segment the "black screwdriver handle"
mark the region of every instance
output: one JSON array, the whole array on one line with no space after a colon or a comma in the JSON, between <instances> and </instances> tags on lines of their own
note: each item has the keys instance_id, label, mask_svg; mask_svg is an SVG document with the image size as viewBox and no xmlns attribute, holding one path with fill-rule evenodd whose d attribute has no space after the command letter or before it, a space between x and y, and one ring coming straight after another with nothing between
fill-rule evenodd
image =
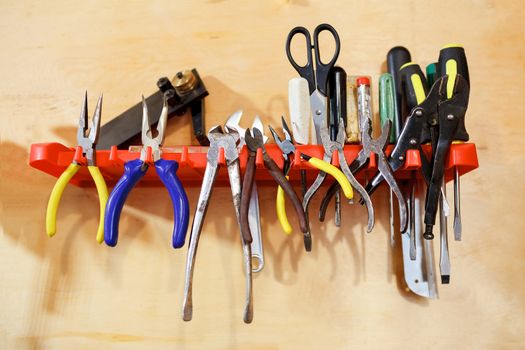
<instances>
[{"instance_id":1,"label":"black screwdriver handle","mask_svg":"<svg viewBox=\"0 0 525 350\"><path fill-rule=\"evenodd\" d=\"M387 70L392 76L394 84L395 98L394 100L395 106L394 125L393 126L395 138L397 139L403 128L404 122L404 116L408 114L410 110L406 108L403 98L403 93L400 74L400 68L407 63L411 61L411 56L409 50L401 46L396 46L389 50L387 54Z\"/></svg>"},{"instance_id":2,"label":"black screwdriver handle","mask_svg":"<svg viewBox=\"0 0 525 350\"><path fill-rule=\"evenodd\" d=\"M339 128L339 121L343 120L345 127L347 123L347 96L346 83L347 75L344 69L336 65L330 72L328 82L328 89L330 105L329 123L330 137L332 141L336 141Z\"/></svg>"},{"instance_id":3,"label":"black screwdriver handle","mask_svg":"<svg viewBox=\"0 0 525 350\"><path fill-rule=\"evenodd\" d=\"M419 65L411 62L401 66L400 73L402 89L409 112L424 101L429 91L427 81ZM425 124L422 131L420 141L424 143L430 142L430 132L427 125Z\"/></svg>"},{"instance_id":4,"label":"black screwdriver handle","mask_svg":"<svg viewBox=\"0 0 525 350\"><path fill-rule=\"evenodd\" d=\"M458 45L450 45L441 49L439 56L437 67L437 73L439 77L449 74L449 78L447 84L447 97L450 98L452 97L456 79L456 75L460 75L470 84L468 67L464 48ZM469 135L466 129L464 117L459 120L457 128L454 134L454 140L461 141L469 141Z\"/></svg>"}]
</instances>

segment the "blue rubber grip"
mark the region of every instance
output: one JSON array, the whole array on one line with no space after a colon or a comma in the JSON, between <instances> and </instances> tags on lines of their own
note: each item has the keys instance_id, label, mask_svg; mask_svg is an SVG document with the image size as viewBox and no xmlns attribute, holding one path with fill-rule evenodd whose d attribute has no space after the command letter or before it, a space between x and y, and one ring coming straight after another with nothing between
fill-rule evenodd
<instances>
[{"instance_id":1,"label":"blue rubber grip","mask_svg":"<svg viewBox=\"0 0 525 350\"><path fill-rule=\"evenodd\" d=\"M124 164L124 173L110 194L106 207L104 226L104 240L107 245L113 247L117 244L119 223L121 212L126 199L130 192L137 183L145 174L148 167L144 165L144 161L137 159L128 162Z\"/></svg>"},{"instance_id":2,"label":"blue rubber grip","mask_svg":"<svg viewBox=\"0 0 525 350\"><path fill-rule=\"evenodd\" d=\"M158 175L168 191L173 205L174 217L174 225L172 239L173 248L180 248L184 245L189 221L189 201L182 185L176 174L179 166L176 161L160 159L155 162L155 167Z\"/></svg>"}]
</instances>

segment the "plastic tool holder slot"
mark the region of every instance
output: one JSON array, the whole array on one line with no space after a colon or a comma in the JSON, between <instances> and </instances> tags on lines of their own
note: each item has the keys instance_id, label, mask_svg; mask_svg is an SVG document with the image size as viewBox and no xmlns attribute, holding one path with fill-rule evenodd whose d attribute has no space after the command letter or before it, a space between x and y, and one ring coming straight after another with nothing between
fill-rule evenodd
<instances>
[{"instance_id":1,"label":"plastic tool holder slot","mask_svg":"<svg viewBox=\"0 0 525 350\"><path fill-rule=\"evenodd\" d=\"M80 147L70 148L58 143L40 143L31 145L29 164L33 167L58 178L73 160L81 164L85 163ZM176 146L163 148L162 158L170 160L175 160L180 163L177 174L184 186L195 187L200 187L206 166L208 147L196 146ZM122 175L124 162L139 158L140 154L137 150L119 150L114 146L109 150L98 150L96 155L97 165L100 169L108 185L113 187ZM463 175L479 167L475 143L471 143L451 144L445 172L446 181L453 180L455 167L459 170L459 174ZM297 150L289 173L291 183L300 184L300 170L306 169L308 181L313 181L319 172L299 156L301 152L313 157L323 158L324 152L323 147L319 145L296 145ZM409 179L413 170L418 170L421 166L421 160L418 150L409 150L403 167L395 173L397 179ZM264 171L261 148L256 156L256 167L261 170L256 173L257 182L259 186L270 185L275 186L275 182L268 172ZM86 168L82 167L76 175L72 178L71 183L81 187L92 187L94 184ZM373 154L368 165L356 174L356 178L362 181L371 178L377 170L376 158ZM162 186L160 179L154 174L155 170L150 168L138 186ZM276 162L280 168L283 164L283 158L280 150L276 144L266 144L266 150L270 157ZM344 151L348 164L354 160L361 149L361 145L346 145ZM226 169L221 169L217 177L217 184L223 186L229 185ZM245 146L239 154L241 170L243 173L249 155ZM332 158L332 165L339 166L338 156L335 151ZM225 163L222 149L218 159L221 164ZM389 145L386 150L387 156L392 150L394 145ZM424 151L429 154L431 146L423 146ZM422 174L417 171L418 177Z\"/></svg>"}]
</instances>

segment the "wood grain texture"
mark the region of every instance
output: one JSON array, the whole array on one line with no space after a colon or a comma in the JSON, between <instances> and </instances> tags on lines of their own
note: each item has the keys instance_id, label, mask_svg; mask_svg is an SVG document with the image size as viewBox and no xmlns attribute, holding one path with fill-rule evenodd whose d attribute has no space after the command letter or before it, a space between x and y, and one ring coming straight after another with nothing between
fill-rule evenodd
<instances>
[{"instance_id":1,"label":"wood grain texture","mask_svg":"<svg viewBox=\"0 0 525 350\"><path fill-rule=\"evenodd\" d=\"M309 1L214 1L58 2L1 2L2 53L0 57L1 222L0 253L0 349L339 349L358 348L381 349L510 349L525 348L525 244L524 119L525 71L525 8L522 1ZM388 230L388 195L384 188L374 195L377 218L375 231L365 235L366 211L360 207L343 205L343 229L335 228L331 209L326 223L313 225L314 252L305 254L296 221L292 237L282 234L274 209L276 188L260 192L263 229L267 266L255 279L255 317L252 326L242 323L243 283L241 248L229 188L215 189L199 246L194 285L194 319L189 323L182 322L181 307L186 249L171 249L172 208L165 188L139 188L131 193L121 219L121 238L116 249L98 245L95 240L98 216L96 190L67 187L59 210L57 235L49 240L44 229L45 206L55 179L27 166L29 143L55 141L73 145L83 93L87 88L92 109L99 92L104 92L103 121L108 120L139 100L141 94L155 91L156 77L173 74L179 69L197 67L211 93L206 100L206 126L222 123L230 113L242 107L248 119L258 113L266 123L278 124L281 114L287 114L287 80L296 76L283 51L286 34L296 24L312 28L324 20L332 24L341 35L342 47L339 63L351 74L371 74L376 88L387 50L394 45L407 45L416 61L425 65L437 59L439 47L450 42L464 43L469 60L472 86L466 126L478 146L481 168L462 179L463 242L451 242L452 284L440 288L440 300L427 301L407 293L403 284L400 248L390 250ZM194 143L187 117L169 122L166 145ZM190 188L188 194L193 212L199 189ZM310 208L319 208L320 198L316 196Z\"/></svg>"}]
</instances>

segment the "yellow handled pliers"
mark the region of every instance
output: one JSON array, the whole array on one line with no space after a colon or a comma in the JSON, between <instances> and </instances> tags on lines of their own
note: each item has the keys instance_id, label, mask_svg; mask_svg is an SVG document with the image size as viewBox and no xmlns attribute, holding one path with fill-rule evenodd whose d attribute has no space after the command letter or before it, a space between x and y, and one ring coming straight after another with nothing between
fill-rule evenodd
<instances>
[{"instance_id":1,"label":"yellow handled pliers","mask_svg":"<svg viewBox=\"0 0 525 350\"><path fill-rule=\"evenodd\" d=\"M285 136L284 140L280 138L274 129L270 126L269 127L275 141L281 150L284 159L283 174L287 177L291 164L293 156L296 150L291 132L284 118L282 118L282 126ZM353 190L347 178L338 168L323 160L302 154L301 156L309 162L313 166L323 172L329 174L335 178L341 186L346 197L349 199L353 198ZM292 228L287 218L285 207L285 199L284 192L280 186L278 189L276 203L277 215L282 228L286 234L290 234L292 232ZM305 245L307 248L311 247L311 236L308 232L308 237L305 233Z\"/></svg>"},{"instance_id":2,"label":"yellow handled pliers","mask_svg":"<svg viewBox=\"0 0 525 350\"><path fill-rule=\"evenodd\" d=\"M106 204L108 197L108 190L104 179L99 169L96 164L96 145L100 128L100 120L102 104L102 95L99 97L92 121L91 127L87 136L86 135L88 128L87 113L87 92L86 92L80 117L79 124L77 131L77 141L78 145L82 150L82 155L86 158L88 169L95 183L99 197L100 209L100 218L96 238L99 243L102 243L104 239L104 216ZM56 233L56 220L59 203L66 186L83 164L74 159L73 161L62 174L57 181L51 193L48 203L46 215L46 231L48 236L51 237Z\"/></svg>"}]
</instances>

